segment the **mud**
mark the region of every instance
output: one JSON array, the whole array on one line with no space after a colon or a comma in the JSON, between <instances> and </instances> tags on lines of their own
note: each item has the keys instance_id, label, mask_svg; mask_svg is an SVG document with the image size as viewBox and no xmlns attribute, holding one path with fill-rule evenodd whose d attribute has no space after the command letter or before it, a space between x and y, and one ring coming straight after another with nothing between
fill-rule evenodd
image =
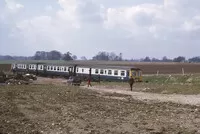
<instances>
[{"instance_id":1,"label":"mud","mask_svg":"<svg viewBox=\"0 0 200 134\"><path fill-rule=\"evenodd\" d=\"M50 83L46 80L43 84L11 86L0 86L0 134L75 134L131 134L135 133L148 134L161 134L200 133L200 107L198 106L185 105L168 102L159 102L142 101L135 99L129 94L125 94L109 92L97 92L94 90L64 85L61 81L57 81L57 84Z\"/></svg>"}]
</instances>

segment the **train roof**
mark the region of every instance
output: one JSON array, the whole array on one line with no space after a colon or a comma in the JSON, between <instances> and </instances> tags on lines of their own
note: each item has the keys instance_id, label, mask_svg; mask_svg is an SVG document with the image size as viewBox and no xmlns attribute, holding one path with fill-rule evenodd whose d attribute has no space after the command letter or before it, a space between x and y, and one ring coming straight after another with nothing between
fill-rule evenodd
<instances>
[{"instance_id":1,"label":"train roof","mask_svg":"<svg viewBox=\"0 0 200 134\"><path fill-rule=\"evenodd\" d=\"M136 70L140 70L142 69L132 66L112 66L108 65L110 66L106 65L79 65L76 67L90 68L91 68L106 69L104 68L109 69L116 69L127 70L132 69Z\"/></svg>"},{"instance_id":2,"label":"train roof","mask_svg":"<svg viewBox=\"0 0 200 134\"><path fill-rule=\"evenodd\" d=\"M137 70L141 70L141 69L134 66L130 66L129 64L129 66L125 65L120 66L116 65L118 66L114 65L99 64L93 65L95 64L88 64L80 63L82 64L76 63L77 64L67 63L54 63L38 62L16 62L19 64L35 64L42 65L46 64L44 65L59 66L74 66L76 65L78 67L88 68L92 68L105 69L105 68L110 69L116 69L127 70L132 69Z\"/></svg>"}]
</instances>

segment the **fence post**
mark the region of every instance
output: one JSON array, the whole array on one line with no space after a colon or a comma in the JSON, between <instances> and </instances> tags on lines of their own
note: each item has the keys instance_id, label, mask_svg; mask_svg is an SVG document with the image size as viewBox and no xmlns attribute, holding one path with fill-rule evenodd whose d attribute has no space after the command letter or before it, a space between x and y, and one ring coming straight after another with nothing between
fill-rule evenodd
<instances>
[{"instance_id":1,"label":"fence post","mask_svg":"<svg viewBox=\"0 0 200 134\"><path fill-rule=\"evenodd\" d=\"M182 69L182 75L184 75L185 74L184 69L183 67Z\"/></svg>"},{"instance_id":2,"label":"fence post","mask_svg":"<svg viewBox=\"0 0 200 134\"><path fill-rule=\"evenodd\" d=\"M159 70L157 70L157 77L159 74Z\"/></svg>"}]
</instances>

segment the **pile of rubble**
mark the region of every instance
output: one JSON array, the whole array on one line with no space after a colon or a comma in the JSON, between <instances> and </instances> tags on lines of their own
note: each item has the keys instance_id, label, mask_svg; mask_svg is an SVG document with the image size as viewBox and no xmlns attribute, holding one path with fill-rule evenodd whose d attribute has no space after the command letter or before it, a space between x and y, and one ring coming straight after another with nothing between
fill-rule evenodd
<instances>
[{"instance_id":1,"label":"pile of rubble","mask_svg":"<svg viewBox=\"0 0 200 134\"><path fill-rule=\"evenodd\" d=\"M10 85L20 85L24 84L26 85L31 83L35 80L37 80L37 77L35 75L31 74L9 74L9 75L3 72L0 72L0 83L4 83Z\"/></svg>"}]
</instances>

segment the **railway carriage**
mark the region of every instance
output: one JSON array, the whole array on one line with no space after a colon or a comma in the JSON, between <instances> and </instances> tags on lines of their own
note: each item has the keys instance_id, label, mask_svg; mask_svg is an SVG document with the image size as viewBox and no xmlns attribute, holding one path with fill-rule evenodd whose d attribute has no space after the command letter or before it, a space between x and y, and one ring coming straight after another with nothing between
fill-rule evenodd
<instances>
[{"instance_id":1,"label":"railway carriage","mask_svg":"<svg viewBox=\"0 0 200 134\"><path fill-rule=\"evenodd\" d=\"M62 76L67 78L70 76L78 76L82 78L83 79L87 79L88 75L92 76L93 80L97 80L100 78L101 80L112 81L126 81L130 78L128 77L133 77L136 81L141 82L142 80L142 70L139 70L141 69L135 67L121 66L115 66L91 65L73 65L65 64L67 65L60 64L56 64L36 63L29 63L31 64L23 63L19 63L15 64L15 62L12 66L13 71L16 72L24 72L33 73L37 75L46 76Z\"/></svg>"}]
</instances>

